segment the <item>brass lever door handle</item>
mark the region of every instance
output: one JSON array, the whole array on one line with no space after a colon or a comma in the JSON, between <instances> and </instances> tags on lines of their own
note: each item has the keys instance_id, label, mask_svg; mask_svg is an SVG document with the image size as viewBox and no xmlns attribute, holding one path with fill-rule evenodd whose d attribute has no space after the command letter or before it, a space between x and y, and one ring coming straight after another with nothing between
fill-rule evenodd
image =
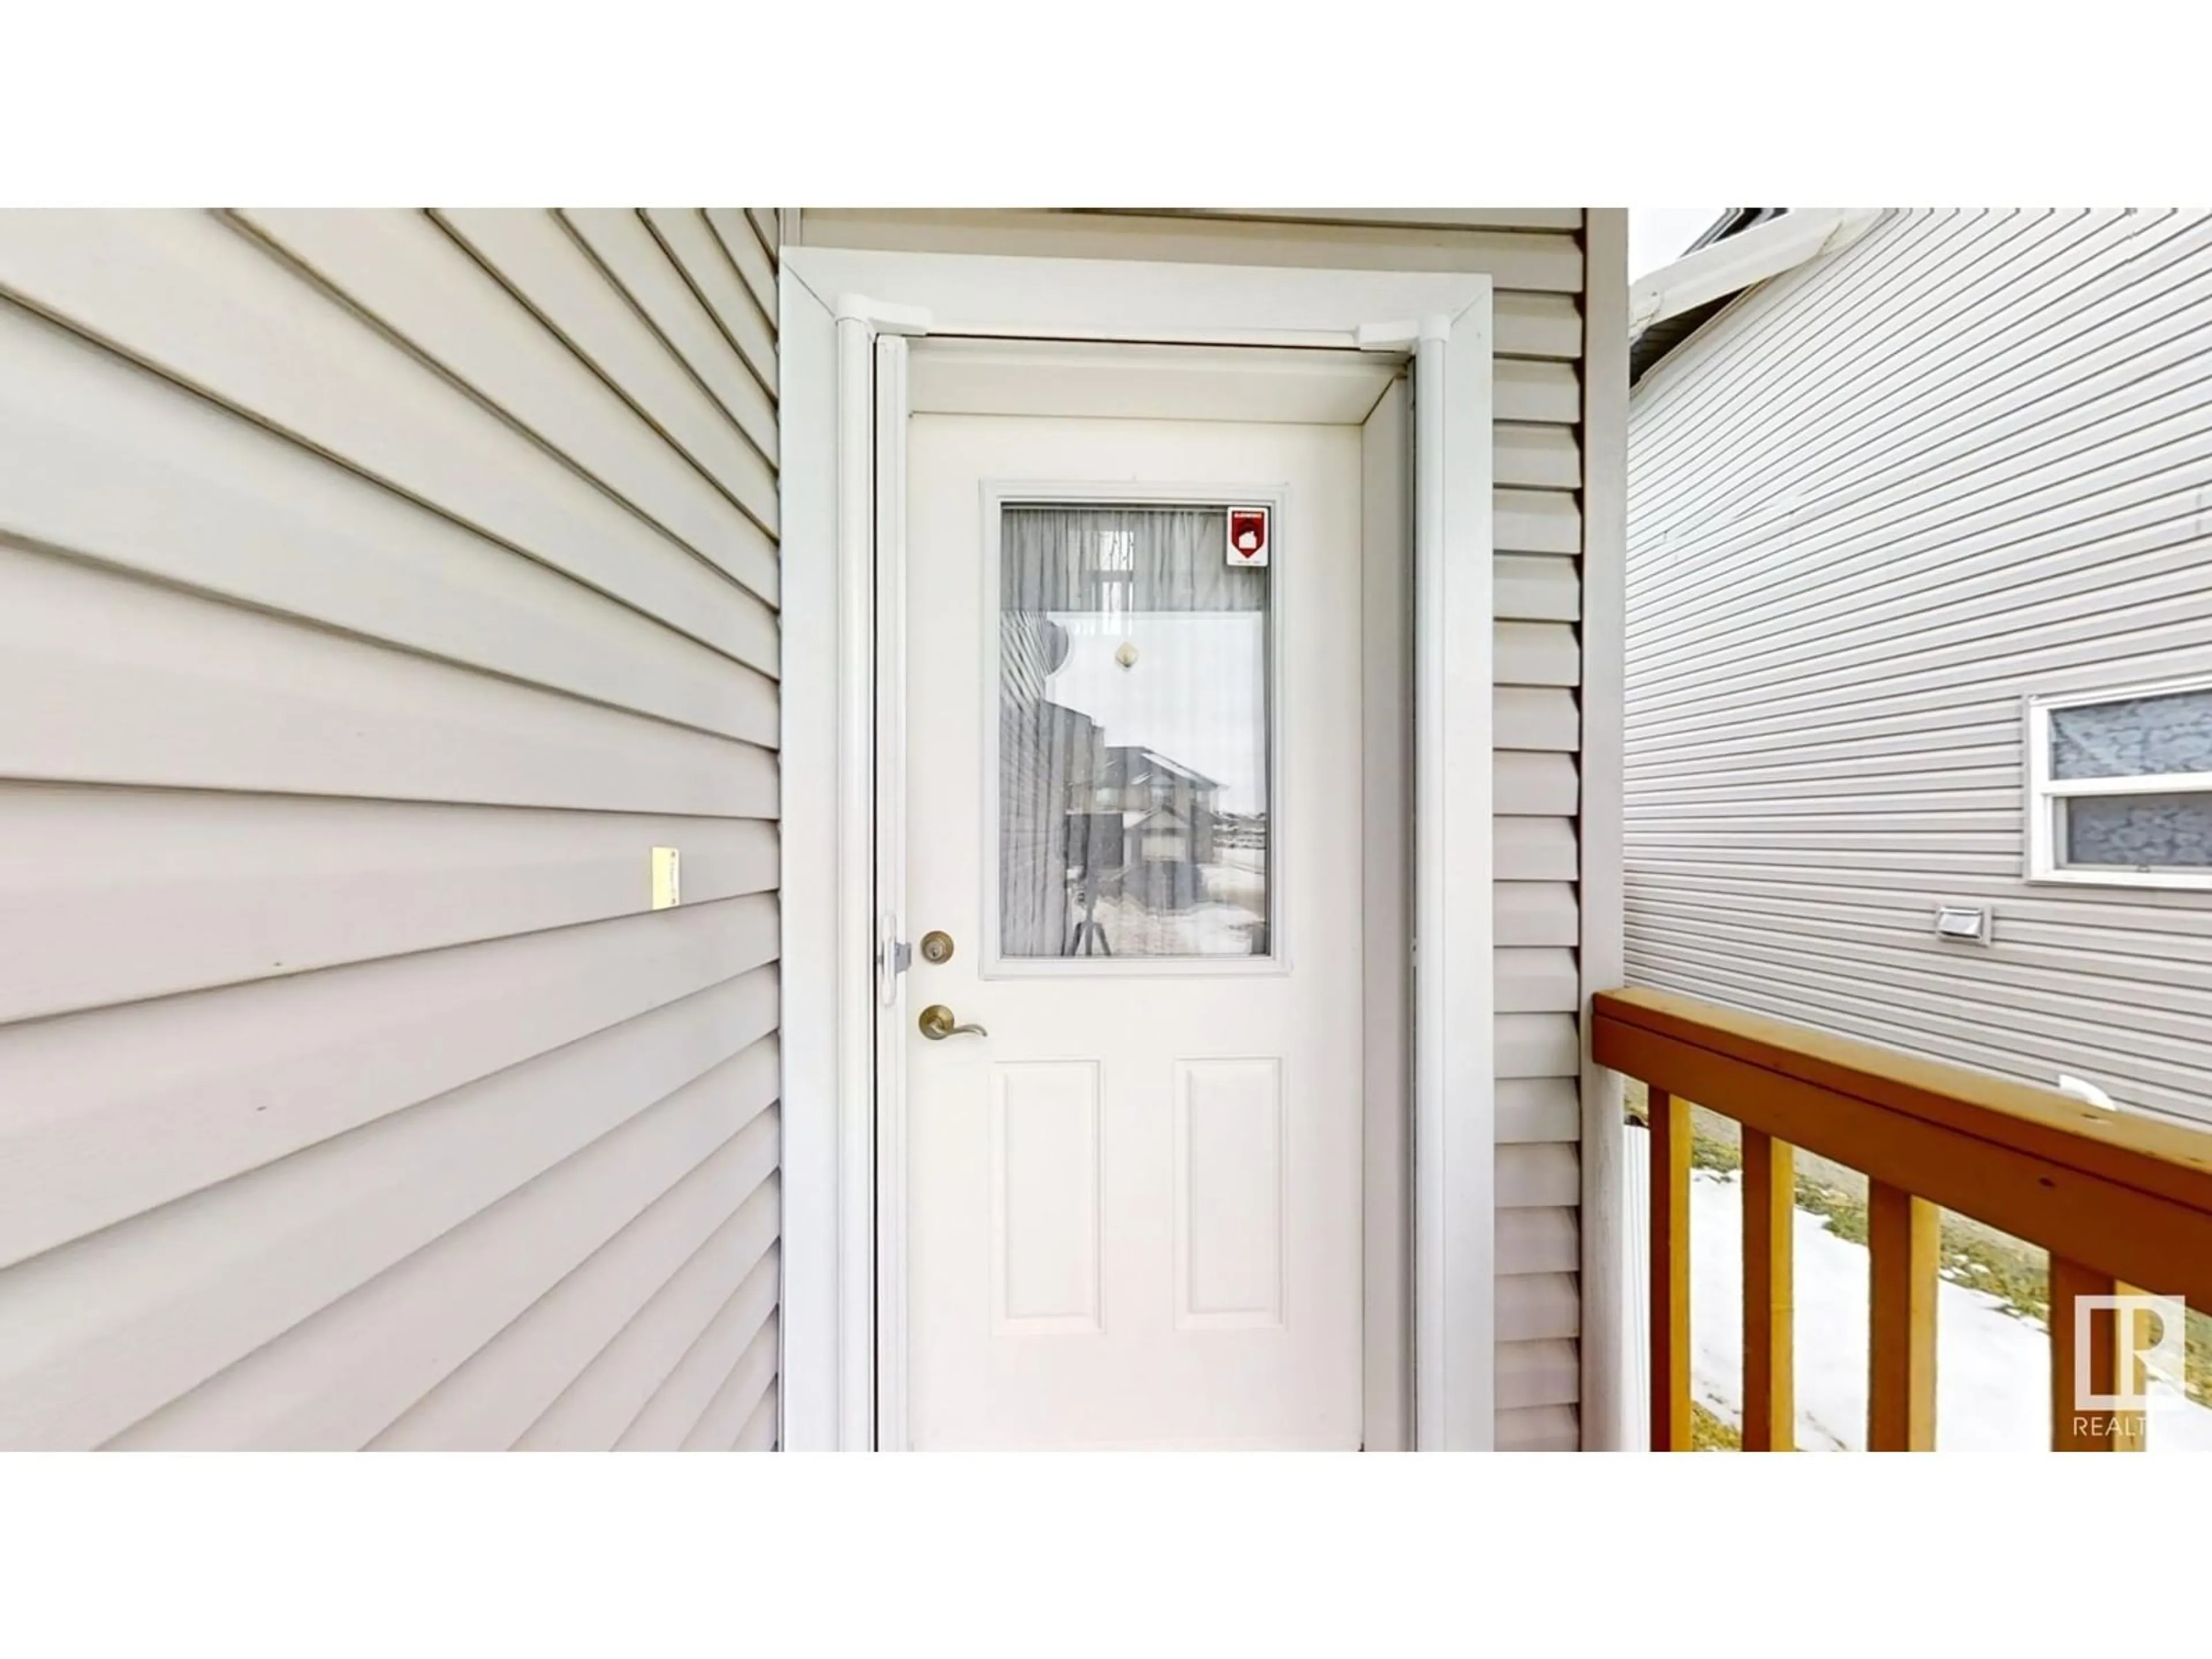
<instances>
[{"instance_id":1,"label":"brass lever door handle","mask_svg":"<svg viewBox=\"0 0 2212 1659\"><path fill-rule=\"evenodd\" d=\"M977 1024L957 1024L951 1010L945 1005L938 1004L924 1008L918 1018L918 1025L923 1036L932 1041L940 1041L956 1035L988 1036L986 1028Z\"/></svg>"}]
</instances>

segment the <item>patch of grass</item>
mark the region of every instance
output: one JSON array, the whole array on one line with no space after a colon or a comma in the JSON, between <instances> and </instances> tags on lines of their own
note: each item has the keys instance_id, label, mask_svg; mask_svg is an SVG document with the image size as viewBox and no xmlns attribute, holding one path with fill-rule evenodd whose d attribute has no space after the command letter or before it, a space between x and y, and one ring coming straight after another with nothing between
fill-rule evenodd
<instances>
[{"instance_id":1,"label":"patch of grass","mask_svg":"<svg viewBox=\"0 0 2212 1659\"><path fill-rule=\"evenodd\" d=\"M1738 1145L1693 1131L1691 1154L1692 1168L1725 1175L1732 1175L1741 1170L1741 1149Z\"/></svg>"},{"instance_id":2,"label":"patch of grass","mask_svg":"<svg viewBox=\"0 0 2212 1659\"><path fill-rule=\"evenodd\" d=\"M1827 1231L1838 1237L1862 1247L1869 1246L1870 1237L1868 1207L1863 1199L1856 1194L1808 1178L1801 1172L1796 1180L1795 1207L1821 1218Z\"/></svg>"},{"instance_id":3,"label":"patch of grass","mask_svg":"<svg viewBox=\"0 0 2212 1659\"><path fill-rule=\"evenodd\" d=\"M2026 1244L2011 1250L1955 1224L1948 1212L1942 1218L1940 1275L1951 1282L1990 1293L2013 1316L2048 1328L2049 1279L2046 1253Z\"/></svg>"},{"instance_id":4,"label":"patch of grass","mask_svg":"<svg viewBox=\"0 0 2212 1659\"><path fill-rule=\"evenodd\" d=\"M1741 1431L1698 1402L1692 1401L1692 1451L1741 1452L1742 1447Z\"/></svg>"}]
</instances>

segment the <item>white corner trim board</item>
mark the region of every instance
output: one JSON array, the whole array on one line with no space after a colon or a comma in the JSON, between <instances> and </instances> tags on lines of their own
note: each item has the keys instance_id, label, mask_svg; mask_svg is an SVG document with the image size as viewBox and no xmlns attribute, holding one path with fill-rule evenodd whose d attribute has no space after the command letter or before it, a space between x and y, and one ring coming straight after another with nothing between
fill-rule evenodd
<instances>
[{"instance_id":1,"label":"white corner trim board","mask_svg":"<svg viewBox=\"0 0 2212 1659\"><path fill-rule=\"evenodd\" d=\"M783 848L785 1289L781 1443L790 1449L869 1449L877 1443L878 1377L896 1389L896 1317L878 1322L877 936L878 501L886 442L903 444L902 377L878 374L877 337L926 334L1215 346L1364 348L1412 360L1414 377L1414 725L1413 1347L1415 1445L1423 1449L1487 1449L1493 1436L1493 1020L1490 769L1449 762L1492 747L1492 280L1480 274L1324 270L904 253L797 247L783 263Z\"/></svg>"},{"instance_id":2,"label":"white corner trim board","mask_svg":"<svg viewBox=\"0 0 2212 1659\"><path fill-rule=\"evenodd\" d=\"M1582 441L1584 471L1582 616L1580 886L1578 960L1581 1001L1625 980L1623 922L1624 666L1626 657L1627 384L1627 215L1622 209L1591 209L1587 222ZM1620 1235L1642 1224L1627 1208L1627 1195L1642 1193L1624 1125L1620 1077L1595 1062L1588 1020L1583 1021L1580 1415L1583 1449L1601 1451L1635 1446L1643 1415L1641 1340L1632 1340L1632 1320L1641 1317L1643 1277L1626 1275Z\"/></svg>"},{"instance_id":3,"label":"white corner trim board","mask_svg":"<svg viewBox=\"0 0 2212 1659\"><path fill-rule=\"evenodd\" d=\"M1839 251L1859 238L1880 216L1877 210L1798 209L1695 251L1633 283L1630 288L1628 331L1631 337L1655 324L1772 278L1820 256Z\"/></svg>"}]
</instances>

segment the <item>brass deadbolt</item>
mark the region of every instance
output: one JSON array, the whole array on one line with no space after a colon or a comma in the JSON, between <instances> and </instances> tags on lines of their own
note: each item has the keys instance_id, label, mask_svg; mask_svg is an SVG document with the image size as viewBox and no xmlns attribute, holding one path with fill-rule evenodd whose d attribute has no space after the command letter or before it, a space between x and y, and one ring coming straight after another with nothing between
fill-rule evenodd
<instances>
[{"instance_id":1,"label":"brass deadbolt","mask_svg":"<svg viewBox=\"0 0 2212 1659\"><path fill-rule=\"evenodd\" d=\"M920 951L924 960L933 964L941 964L951 959L955 952L954 942L947 933L933 930L925 934L920 943Z\"/></svg>"}]
</instances>

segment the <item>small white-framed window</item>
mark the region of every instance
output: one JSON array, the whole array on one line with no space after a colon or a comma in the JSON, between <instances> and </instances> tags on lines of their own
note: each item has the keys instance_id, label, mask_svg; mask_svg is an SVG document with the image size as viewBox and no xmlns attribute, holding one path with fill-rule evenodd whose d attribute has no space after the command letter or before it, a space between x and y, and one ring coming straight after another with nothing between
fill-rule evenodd
<instances>
[{"instance_id":1,"label":"small white-framed window","mask_svg":"<svg viewBox=\"0 0 2212 1659\"><path fill-rule=\"evenodd\" d=\"M2027 876L2032 880L2172 889L2212 889L2212 678L2030 698L2026 707L2028 790Z\"/></svg>"}]
</instances>

